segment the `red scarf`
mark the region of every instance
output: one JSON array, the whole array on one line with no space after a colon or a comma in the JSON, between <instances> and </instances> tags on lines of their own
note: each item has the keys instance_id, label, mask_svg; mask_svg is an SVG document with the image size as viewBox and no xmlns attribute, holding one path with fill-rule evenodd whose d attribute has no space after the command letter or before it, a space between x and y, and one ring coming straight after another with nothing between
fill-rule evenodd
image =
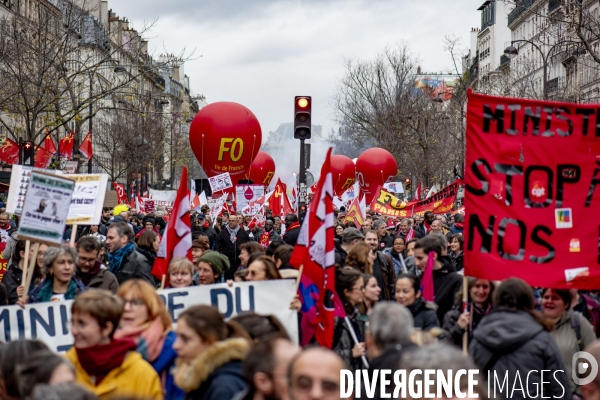
<instances>
[{"instance_id":1,"label":"red scarf","mask_svg":"<svg viewBox=\"0 0 600 400\"><path fill-rule=\"evenodd\" d=\"M429 225L426 221L425 221L423 221L423 224L426 235L431 229L430 223Z\"/></svg>"},{"instance_id":2,"label":"red scarf","mask_svg":"<svg viewBox=\"0 0 600 400\"><path fill-rule=\"evenodd\" d=\"M295 222L290 225L290 226L286 228L286 232L288 232L293 229L300 228L300 226L301 226L299 222Z\"/></svg>"},{"instance_id":3,"label":"red scarf","mask_svg":"<svg viewBox=\"0 0 600 400\"><path fill-rule=\"evenodd\" d=\"M262 246L266 248L270 244L271 238L271 233L274 231L268 232L265 230L261 235L259 241L259 242Z\"/></svg>"},{"instance_id":4,"label":"red scarf","mask_svg":"<svg viewBox=\"0 0 600 400\"><path fill-rule=\"evenodd\" d=\"M413 228L410 228L405 237L405 243L409 242L408 241L413 239L415 235Z\"/></svg>"},{"instance_id":5,"label":"red scarf","mask_svg":"<svg viewBox=\"0 0 600 400\"><path fill-rule=\"evenodd\" d=\"M128 352L136 350L137 346L134 341L123 339L112 339L110 343L101 345L97 345L84 348L76 348L77 357L82 367L89 376L96 378L95 385L98 386L103 379L113 370L120 366L123 362Z\"/></svg>"}]
</instances>

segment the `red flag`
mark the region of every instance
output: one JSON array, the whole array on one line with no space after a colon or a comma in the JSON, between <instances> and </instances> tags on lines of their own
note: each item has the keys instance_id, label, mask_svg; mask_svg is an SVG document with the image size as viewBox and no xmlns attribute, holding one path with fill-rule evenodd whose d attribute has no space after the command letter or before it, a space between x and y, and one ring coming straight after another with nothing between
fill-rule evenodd
<instances>
[{"instance_id":1,"label":"red flag","mask_svg":"<svg viewBox=\"0 0 600 400\"><path fill-rule=\"evenodd\" d=\"M35 161L34 166L40 168L47 169L49 166L52 160L52 156L49 151L47 151L44 147L40 146L38 146L35 153Z\"/></svg>"},{"instance_id":2,"label":"red flag","mask_svg":"<svg viewBox=\"0 0 600 400\"><path fill-rule=\"evenodd\" d=\"M428 258L421 283L421 291L423 299L427 302L434 302L434 290L433 271L435 263L435 252L429 252Z\"/></svg>"},{"instance_id":3,"label":"red flag","mask_svg":"<svg viewBox=\"0 0 600 400\"><path fill-rule=\"evenodd\" d=\"M48 129L46 129L46 137L45 137L43 146L49 155L52 157L56 154L57 150L53 140L48 131Z\"/></svg>"},{"instance_id":4,"label":"red flag","mask_svg":"<svg viewBox=\"0 0 600 400\"><path fill-rule=\"evenodd\" d=\"M127 199L124 187L122 184L118 184L114 182L112 183L113 187L117 193L118 199L118 203L121 204L127 204Z\"/></svg>"},{"instance_id":5,"label":"red flag","mask_svg":"<svg viewBox=\"0 0 600 400\"><path fill-rule=\"evenodd\" d=\"M415 192L414 200L419 201L421 200L422 190L422 182L420 182Z\"/></svg>"},{"instance_id":6,"label":"red flag","mask_svg":"<svg viewBox=\"0 0 600 400\"><path fill-rule=\"evenodd\" d=\"M348 209L344 222L353 222L357 229L361 229L364 222L364 216L363 216L358 198L355 198L352 202Z\"/></svg>"},{"instance_id":7,"label":"red flag","mask_svg":"<svg viewBox=\"0 0 600 400\"><path fill-rule=\"evenodd\" d=\"M192 201L191 202L191 208L194 209L201 205L199 197L197 193L195 193L195 195Z\"/></svg>"},{"instance_id":8,"label":"red flag","mask_svg":"<svg viewBox=\"0 0 600 400\"><path fill-rule=\"evenodd\" d=\"M74 131L71 131L70 133L59 141L59 150L60 156L61 158L65 158L69 160L71 160L73 154L74 140Z\"/></svg>"},{"instance_id":9,"label":"red flag","mask_svg":"<svg viewBox=\"0 0 600 400\"><path fill-rule=\"evenodd\" d=\"M89 162L93 155L92 144L92 136L91 132L88 132L81 144L79 148L79 152L83 154Z\"/></svg>"},{"instance_id":10,"label":"red flag","mask_svg":"<svg viewBox=\"0 0 600 400\"><path fill-rule=\"evenodd\" d=\"M0 160L10 164L17 164L19 161L19 147L17 143L10 139L6 138L0 147Z\"/></svg>"},{"instance_id":11,"label":"red flag","mask_svg":"<svg viewBox=\"0 0 600 400\"><path fill-rule=\"evenodd\" d=\"M298 242L294 249L289 263L297 269L303 264L303 272L299 289L303 302L304 307L311 307L303 316L302 330L304 343L311 339L310 335L305 335L307 325L309 330L314 330L317 341L321 346L332 347L334 328L335 304L338 303L335 287L335 256L334 233L333 178L331 172L331 147L322 168L320 177L311 206L305 218L298 237Z\"/></svg>"},{"instance_id":12,"label":"red flag","mask_svg":"<svg viewBox=\"0 0 600 400\"><path fill-rule=\"evenodd\" d=\"M279 178L278 180L273 194L269 200L269 207L272 211L273 215L278 216L284 217L289 214L294 212L287 196L285 187Z\"/></svg>"},{"instance_id":13,"label":"red flag","mask_svg":"<svg viewBox=\"0 0 600 400\"><path fill-rule=\"evenodd\" d=\"M157 279L161 279L166 276L165 286L169 284L168 273L167 275L169 263L173 257L188 257L191 261L191 251L192 241L190 211L190 193L188 189L188 183L187 168L183 167L182 173L176 199L171 213L171 217L168 223L163 237L153 266L152 273Z\"/></svg>"}]
</instances>

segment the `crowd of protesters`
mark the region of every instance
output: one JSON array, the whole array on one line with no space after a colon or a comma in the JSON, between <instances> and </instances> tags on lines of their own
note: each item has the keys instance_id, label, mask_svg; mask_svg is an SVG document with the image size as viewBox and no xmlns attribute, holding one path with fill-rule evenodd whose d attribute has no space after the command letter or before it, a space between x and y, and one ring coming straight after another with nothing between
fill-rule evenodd
<instances>
[{"instance_id":1,"label":"crowd of protesters","mask_svg":"<svg viewBox=\"0 0 600 400\"><path fill-rule=\"evenodd\" d=\"M436 216L429 212L413 218L396 219L369 213L361 227L347 220L343 211L336 210L335 241L336 291L348 318L335 318L332 350L316 346L313 338L291 337L276 316L244 313L226 321L215 306L199 305L184 309L174 322L156 290L162 285L151 273L169 215L167 209L145 214L120 206L104 209L100 225L66 229L63 247L39 246L29 288L24 288L26 242L17 238L15 222L0 209L0 236L5 244L3 257L10 260L0 288L0 304L24 307L29 303L72 300L70 325L74 346L62 357L37 340L19 340L0 345L0 399L34 399L53 398L76 399L191 399L195 400L340 399L340 370L367 369L448 369L477 368L514 379L540 369L556 371L556 380L530 380L553 398L600 399L600 378L581 386L572 376L572 357L584 348L600 361L600 306L593 292L532 287L516 277L502 282L471 278L463 286L463 214ZM298 270L288 264L301 229L298 215L272 216L267 209L265 224L253 224L248 215L223 213L211 221L207 208L192 214L192 259L174 258L168 266L168 288L180 288L201 285L298 278ZM434 301L425 301L421 282L426 265L433 266ZM302 305L297 295L289 307L301 314ZM483 382L477 388L480 399L489 396ZM513 393L512 398L528 398L523 392ZM311 342L303 350L294 343ZM469 357L460 350L467 344ZM385 397L377 389L375 398Z\"/></svg>"}]
</instances>

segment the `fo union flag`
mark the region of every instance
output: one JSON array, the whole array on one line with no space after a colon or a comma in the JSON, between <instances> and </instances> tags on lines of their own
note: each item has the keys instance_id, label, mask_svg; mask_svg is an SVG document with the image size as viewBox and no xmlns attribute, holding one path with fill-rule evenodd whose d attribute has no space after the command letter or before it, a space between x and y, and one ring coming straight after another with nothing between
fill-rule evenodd
<instances>
[{"instance_id":1,"label":"fo union flag","mask_svg":"<svg viewBox=\"0 0 600 400\"><path fill-rule=\"evenodd\" d=\"M335 306L340 303L336 298L335 281L334 215L333 200L334 193L333 189L330 158L332 153L330 148L326 157L310 208L304 220L298 237L298 241L290 260L290 264L298 269L302 266L303 271L299 288L299 293L302 303L302 345L306 344L314 335L319 344L330 348L332 347L334 328L334 318L336 310L343 309Z\"/></svg>"},{"instance_id":2,"label":"fo union flag","mask_svg":"<svg viewBox=\"0 0 600 400\"><path fill-rule=\"evenodd\" d=\"M465 231L465 275L494 280L519 277L535 287L594 289L600 287L600 223L597 216L600 203L600 104L563 103L487 96L468 92L465 194L466 226Z\"/></svg>"}]
</instances>

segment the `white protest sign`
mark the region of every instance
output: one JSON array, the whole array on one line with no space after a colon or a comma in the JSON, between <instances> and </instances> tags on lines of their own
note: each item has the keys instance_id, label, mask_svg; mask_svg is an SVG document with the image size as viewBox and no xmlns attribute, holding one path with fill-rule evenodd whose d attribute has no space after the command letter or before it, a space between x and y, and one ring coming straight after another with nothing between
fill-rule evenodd
<instances>
[{"instance_id":1,"label":"white protest sign","mask_svg":"<svg viewBox=\"0 0 600 400\"><path fill-rule=\"evenodd\" d=\"M292 340L297 342L298 334L298 325L297 312L288 308L296 292L295 280L272 280L255 282L236 282L232 288L225 284L218 284L176 289L168 289L157 292L165 303L174 324L183 310L194 305L204 304L217 306L222 315L227 319L243 312L252 311L263 315L274 314L282 323ZM7 342L22 339L40 339L54 351L63 352L72 347L73 339L70 331L71 311L72 301L60 301L26 305L25 309L15 305L0 307L0 341Z\"/></svg>"},{"instance_id":2,"label":"white protest sign","mask_svg":"<svg viewBox=\"0 0 600 400\"><path fill-rule=\"evenodd\" d=\"M257 201L259 199L265 194L264 185L236 185L236 206L238 210L242 210L246 208L250 204Z\"/></svg>"},{"instance_id":3,"label":"white protest sign","mask_svg":"<svg viewBox=\"0 0 600 400\"><path fill-rule=\"evenodd\" d=\"M384 189L389 191L393 193L398 193L403 194L404 192L403 183L401 182L388 182L383 185Z\"/></svg>"},{"instance_id":4,"label":"white protest sign","mask_svg":"<svg viewBox=\"0 0 600 400\"><path fill-rule=\"evenodd\" d=\"M166 191L149 189L149 194L151 199L154 203L155 207L163 206L165 207L169 206L173 206L176 199L177 191L173 190Z\"/></svg>"},{"instance_id":5,"label":"white protest sign","mask_svg":"<svg viewBox=\"0 0 600 400\"><path fill-rule=\"evenodd\" d=\"M32 171L34 171L33 167L18 165L13 165L12 167L10 184L6 207L6 212L12 214L21 215L24 201ZM51 170L36 169L36 171L42 171L46 173L56 173L59 171Z\"/></svg>"},{"instance_id":6,"label":"white protest sign","mask_svg":"<svg viewBox=\"0 0 600 400\"><path fill-rule=\"evenodd\" d=\"M76 175L70 175L69 178L75 180L75 187L70 204L66 224L92 225L99 224L101 218L103 205L108 181L108 174L78 174Z\"/></svg>"},{"instance_id":7,"label":"white protest sign","mask_svg":"<svg viewBox=\"0 0 600 400\"><path fill-rule=\"evenodd\" d=\"M229 172L226 172L209 178L209 183L212 191L215 192L227 189L233 187L233 186Z\"/></svg>"},{"instance_id":8,"label":"white protest sign","mask_svg":"<svg viewBox=\"0 0 600 400\"><path fill-rule=\"evenodd\" d=\"M224 193L224 195L217 199L215 203L211 206L210 213L210 218L214 221L217 216L221 211L222 210L225 203L228 195Z\"/></svg>"},{"instance_id":9,"label":"white protest sign","mask_svg":"<svg viewBox=\"0 0 600 400\"><path fill-rule=\"evenodd\" d=\"M29 185L25 199L22 214L18 231L19 239L25 239L57 246L61 244L75 183L74 181L57 175L46 174L35 171L31 173Z\"/></svg>"}]
</instances>

